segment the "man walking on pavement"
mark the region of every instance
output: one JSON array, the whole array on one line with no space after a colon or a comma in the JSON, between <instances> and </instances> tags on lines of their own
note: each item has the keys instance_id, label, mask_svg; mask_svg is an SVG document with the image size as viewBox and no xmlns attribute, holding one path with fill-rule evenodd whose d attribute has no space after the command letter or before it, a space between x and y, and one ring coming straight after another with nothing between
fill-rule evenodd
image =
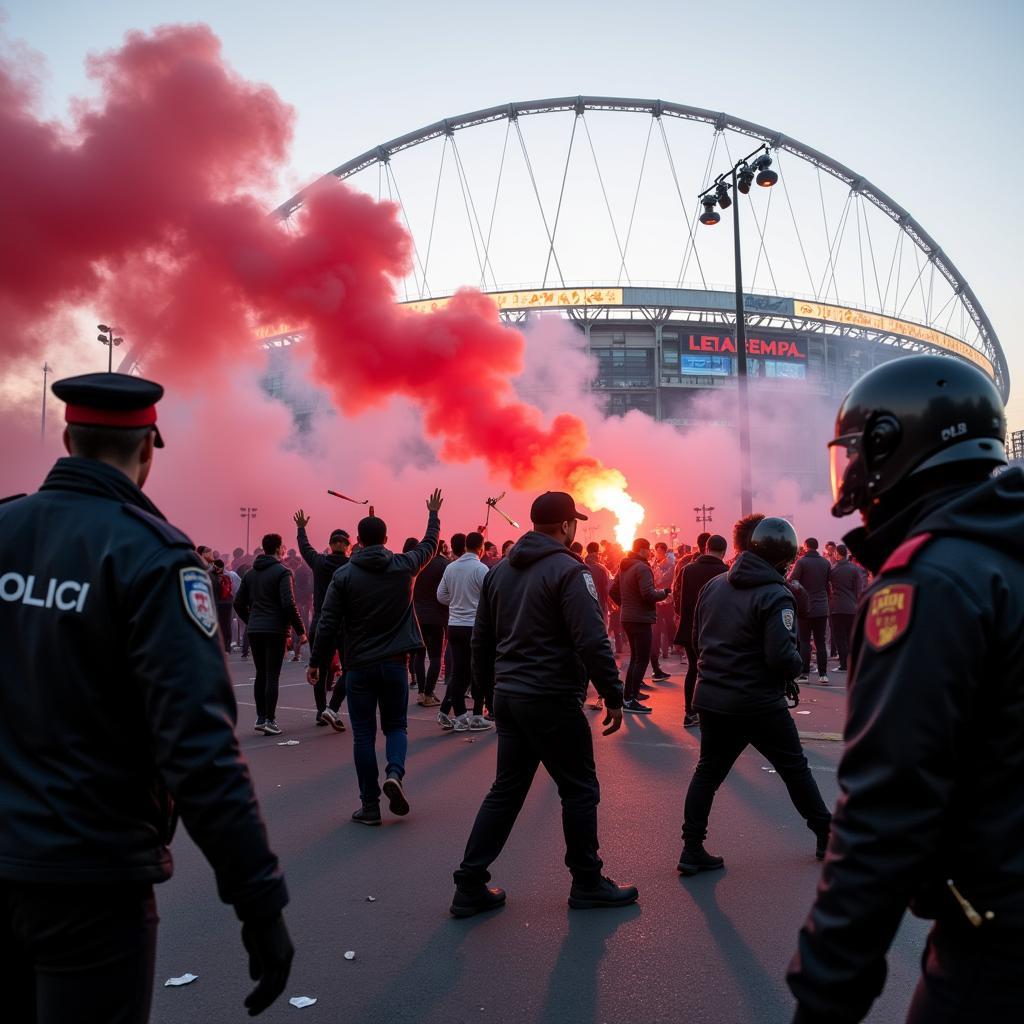
<instances>
[{"instance_id":1,"label":"man walking on pavement","mask_svg":"<svg viewBox=\"0 0 1024 1024\"><path fill-rule=\"evenodd\" d=\"M353 752L362 805L352 816L352 821L369 826L381 826L379 768L375 749L378 707L385 740L387 762L383 790L392 813L404 817L410 809L403 787L407 751L408 655L423 648L422 638L413 610L413 589L416 576L435 554L440 533L439 511L444 501L438 489L427 499L428 521L423 540L409 552L396 554L387 549L387 525L382 519L372 515L359 521L357 533L360 549L334 574L324 599L306 678L315 685L327 650L339 641L346 661L346 688L353 739Z\"/></svg>"},{"instance_id":2,"label":"man walking on pavement","mask_svg":"<svg viewBox=\"0 0 1024 1024\"><path fill-rule=\"evenodd\" d=\"M460 919L505 905L506 895L501 888L488 888L490 864L500 855L531 787L537 769L542 763L558 787L566 847L565 862L573 877L568 904L575 909L623 906L636 902L639 894L634 886L619 886L601 873L603 865L598 855L597 812L599 794L590 724L581 710L589 678L607 704L603 735L611 735L621 727L622 690L606 629L602 623L594 580L581 561L568 550L575 537L577 522L588 518L578 512L570 494L549 491L536 499L531 510L532 527L484 580L473 636L473 672L480 678L494 678L498 742L496 778L478 813L460 867L454 874L456 890L449 912Z\"/></svg>"},{"instance_id":3,"label":"man walking on pavement","mask_svg":"<svg viewBox=\"0 0 1024 1024\"><path fill-rule=\"evenodd\" d=\"M309 541L306 528L311 519L300 508L293 517L297 530L297 541L302 558L313 574L313 588L312 595L313 609L309 632L310 638L310 656L325 595L334 573L349 561L350 536L347 531L336 527L329 536L329 553L325 555L317 551ZM318 664L318 677L314 689L317 725L329 725L337 732L345 732L345 725L339 713L340 706L345 696L345 685L344 660L341 661L342 669L332 693L329 709L326 697L326 689L330 681L335 649L328 646L325 662Z\"/></svg>"},{"instance_id":4,"label":"man walking on pavement","mask_svg":"<svg viewBox=\"0 0 1024 1024\"><path fill-rule=\"evenodd\" d=\"M806 681L810 670L810 649L812 636L815 646L819 683L828 684L828 649L826 639L829 611L829 598L828 585L832 566L818 551L818 539L811 537L804 541L805 554L796 561L790 574L790 580L799 583L807 592L810 602L808 615L801 618L799 624L802 661L802 672L798 681Z\"/></svg>"},{"instance_id":5,"label":"man walking on pavement","mask_svg":"<svg viewBox=\"0 0 1024 1024\"><path fill-rule=\"evenodd\" d=\"M836 549L836 561L831 567L829 583L831 615L831 625L838 656L838 671L845 673L848 669L848 653L853 624L859 598L864 588L864 580L862 572L850 562L848 556L848 547L844 544L837 544Z\"/></svg>"},{"instance_id":6,"label":"man walking on pavement","mask_svg":"<svg viewBox=\"0 0 1024 1024\"><path fill-rule=\"evenodd\" d=\"M449 561L442 551L444 544L441 540L437 553L416 578L414 589L414 609L426 650L415 653L412 658L412 676L418 691L417 703L424 707L437 707L442 702L435 696L435 690L442 668L449 617L449 609L437 599L437 590Z\"/></svg>"},{"instance_id":7,"label":"man walking on pavement","mask_svg":"<svg viewBox=\"0 0 1024 1024\"><path fill-rule=\"evenodd\" d=\"M466 537L466 552L446 567L437 589L437 601L449 607L448 639L452 652L452 672L445 696L438 714L438 721L444 729L459 732L470 730L479 731L489 729L491 725L484 716L484 707L491 684L486 680L474 680L471 661L471 640L483 581L489 570L481 560L484 543L483 534L471 531ZM472 685L474 707L472 716L466 711L466 692ZM452 710L455 714L454 719L448 715Z\"/></svg>"},{"instance_id":8,"label":"man walking on pavement","mask_svg":"<svg viewBox=\"0 0 1024 1024\"><path fill-rule=\"evenodd\" d=\"M694 707L694 698L697 676L698 661L693 639L694 616L700 593L710 580L728 571L724 558L728 547L726 539L719 534L704 538L704 553L683 567L679 579L680 623L675 642L684 649L687 659L687 670L684 683L684 727L691 728L699 725L699 718Z\"/></svg>"}]
</instances>

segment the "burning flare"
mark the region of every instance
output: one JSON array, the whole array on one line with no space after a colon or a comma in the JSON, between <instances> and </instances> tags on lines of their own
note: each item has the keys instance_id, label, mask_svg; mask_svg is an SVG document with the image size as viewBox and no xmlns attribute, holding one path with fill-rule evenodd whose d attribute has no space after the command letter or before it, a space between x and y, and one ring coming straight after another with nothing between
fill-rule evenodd
<instances>
[{"instance_id":1,"label":"burning flare","mask_svg":"<svg viewBox=\"0 0 1024 1024\"><path fill-rule=\"evenodd\" d=\"M630 547L646 514L645 510L627 491L627 482L623 474L616 469L598 465L579 468L570 475L569 485L580 502L592 510L609 510L616 518L615 536L617 542L626 549Z\"/></svg>"}]
</instances>

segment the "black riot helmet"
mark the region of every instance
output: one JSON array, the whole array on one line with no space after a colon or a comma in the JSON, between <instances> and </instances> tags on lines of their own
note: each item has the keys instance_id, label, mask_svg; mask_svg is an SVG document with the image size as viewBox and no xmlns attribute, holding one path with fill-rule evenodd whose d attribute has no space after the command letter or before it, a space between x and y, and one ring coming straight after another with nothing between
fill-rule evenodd
<instances>
[{"instance_id":1,"label":"black riot helmet","mask_svg":"<svg viewBox=\"0 0 1024 1024\"><path fill-rule=\"evenodd\" d=\"M955 358L936 355L918 355L893 360L872 369L852 387L843 400L837 416L834 439L829 443L833 497L832 515L839 517L865 510L909 477L937 467L968 462L995 467L1008 464L1005 450L1006 420L1002 399L994 383L983 372Z\"/></svg>"},{"instance_id":2,"label":"black riot helmet","mask_svg":"<svg viewBox=\"0 0 1024 1024\"><path fill-rule=\"evenodd\" d=\"M781 572L796 559L798 551L798 539L794 527L787 520L777 517L766 517L759 522L751 535L748 550L770 564Z\"/></svg>"}]
</instances>

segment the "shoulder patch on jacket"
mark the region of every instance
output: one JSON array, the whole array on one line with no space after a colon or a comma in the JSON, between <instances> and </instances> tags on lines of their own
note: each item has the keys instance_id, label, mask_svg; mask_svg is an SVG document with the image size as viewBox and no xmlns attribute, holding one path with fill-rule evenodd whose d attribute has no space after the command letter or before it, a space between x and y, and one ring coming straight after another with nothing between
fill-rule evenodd
<instances>
[{"instance_id":1,"label":"shoulder patch on jacket","mask_svg":"<svg viewBox=\"0 0 1024 1024\"><path fill-rule=\"evenodd\" d=\"M933 535L929 533L923 533L908 539L895 550L881 567L879 575L909 567L918 552L933 539Z\"/></svg>"},{"instance_id":2,"label":"shoulder patch on jacket","mask_svg":"<svg viewBox=\"0 0 1024 1024\"><path fill-rule=\"evenodd\" d=\"M593 577L589 571L582 572L584 582L588 590L595 601L599 601L599 597Z\"/></svg>"},{"instance_id":3,"label":"shoulder patch on jacket","mask_svg":"<svg viewBox=\"0 0 1024 1024\"><path fill-rule=\"evenodd\" d=\"M912 584L891 584L874 591L870 596L864 622L864 635L870 647L876 651L882 651L893 645L908 632L911 624L916 586Z\"/></svg>"},{"instance_id":4,"label":"shoulder patch on jacket","mask_svg":"<svg viewBox=\"0 0 1024 1024\"><path fill-rule=\"evenodd\" d=\"M144 523L167 544L173 546L184 546L193 548L194 546L190 538L182 531L168 522L135 505L126 503L122 505L123 511Z\"/></svg>"},{"instance_id":5,"label":"shoulder patch on jacket","mask_svg":"<svg viewBox=\"0 0 1024 1024\"><path fill-rule=\"evenodd\" d=\"M218 621L215 608L215 602L209 574L206 570L195 567L180 568L179 574L181 595L187 617L208 637L214 637L218 628Z\"/></svg>"}]
</instances>

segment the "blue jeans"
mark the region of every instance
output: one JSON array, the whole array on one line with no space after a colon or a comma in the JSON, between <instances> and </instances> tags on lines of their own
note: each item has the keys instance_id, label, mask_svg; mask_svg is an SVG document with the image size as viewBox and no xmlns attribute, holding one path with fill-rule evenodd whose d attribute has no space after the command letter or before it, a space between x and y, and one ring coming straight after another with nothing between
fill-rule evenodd
<instances>
[{"instance_id":1,"label":"blue jeans","mask_svg":"<svg viewBox=\"0 0 1024 1024\"><path fill-rule=\"evenodd\" d=\"M345 678L348 706L353 739L353 752L361 799L366 804L378 803L381 792L375 746L377 727L377 712L379 707L381 727L386 739L386 775L395 774L400 779L404 777L408 742L407 737L408 673L403 659L383 661L372 665L348 669Z\"/></svg>"}]
</instances>

